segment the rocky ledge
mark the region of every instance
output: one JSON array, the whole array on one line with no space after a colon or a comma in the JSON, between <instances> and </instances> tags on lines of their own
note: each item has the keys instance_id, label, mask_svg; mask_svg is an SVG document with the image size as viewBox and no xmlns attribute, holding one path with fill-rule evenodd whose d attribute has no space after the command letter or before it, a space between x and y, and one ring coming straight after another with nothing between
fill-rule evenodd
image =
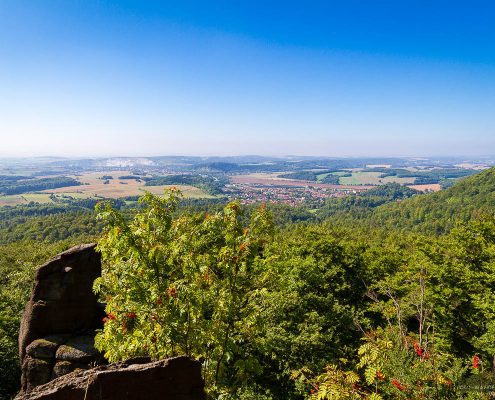
<instances>
[{"instance_id":1,"label":"rocky ledge","mask_svg":"<svg viewBox=\"0 0 495 400\"><path fill-rule=\"evenodd\" d=\"M18 395L15 400L140 400L163 400L167 399L180 400L205 400L204 384L201 375L201 364L186 357L178 357L149 363L147 359L135 360L96 367L89 370L78 370L55 379L48 383L33 388L30 392Z\"/></svg>"},{"instance_id":2,"label":"rocky ledge","mask_svg":"<svg viewBox=\"0 0 495 400\"><path fill-rule=\"evenodd\" d=\"M107 363L94 347L94 334L90 334L82 336L75 336L68 334L53 334L40 339L36 339L27 346L22 366L23 373L22 382L22 386L24 390L28 391L39 385L44 384L63 375L67 374L78 369L88 369L93 366Z\"/></svg>"}]
</instances>

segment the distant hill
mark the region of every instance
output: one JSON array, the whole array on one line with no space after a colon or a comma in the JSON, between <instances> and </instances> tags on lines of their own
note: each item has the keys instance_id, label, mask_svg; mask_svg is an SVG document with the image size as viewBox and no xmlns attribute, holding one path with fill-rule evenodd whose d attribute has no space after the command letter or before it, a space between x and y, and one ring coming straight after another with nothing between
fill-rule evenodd
<instances>
[{"instance_id":1,"label":"distant hill","mask_svg":"<svg viewBox=\"0 0 495 400\"><path fill-rule=\"evenodd\" d=\"M467 221L474 215L482 213L495 213L495 167L463 179L450 188L431 194L413 197L399 202L382 205L374 209L368 217L371 224L381 226L392 226L403 229L421 232L443 233L448 231L458 221Z\"/></svg>"},{"instance_id":2,"label":"distant hill","mask_svg":"<svg viewBox=\"0 0 495 400\"><path fill-rule=\"evenodd\" d=\"M331 198L327 200L326 204L317 211L317 217L320 219L326 219L331 218L335 220L341 220L346 222L371 218L373 211L380 206L393 202L394 203L415 196L421 196L421 192L396 183L389 183L358 194L354 195L337 198Z\"/></svg>"}]
</instances>

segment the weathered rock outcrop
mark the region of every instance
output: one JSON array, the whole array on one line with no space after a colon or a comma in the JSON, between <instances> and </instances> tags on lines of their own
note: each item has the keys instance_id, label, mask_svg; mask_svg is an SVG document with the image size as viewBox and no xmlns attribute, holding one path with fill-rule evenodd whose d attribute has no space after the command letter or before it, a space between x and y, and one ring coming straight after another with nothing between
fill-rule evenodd
<instances>
[{"instance_id":1,"label":"weathered rock outcrop","mask_svg":"<svg viewBox=\"0 0 495 400\"><path fill-rule=\"evenodd\" d=\"M93 281L101 275L101 259L93 244L75 247L59 255L39 268L32 296L27 304L21 324L19 340L19 352L22 363L21 391L15 400L136 400L147 399L202 400L206 398L201 373L201 364L186 357L179 357L151 363L149 358L134 359L127 362L107 365L94 347L95 329L102 327L103 310L92 290Z\"/></svg>"},{"instance_id":2,"label":"weathered rock outcrop","mask_svg":"<svg viewBox=\"0 0 495 400\"><path fill-rule=\"evenodd\" d=\"M36 387L28 393L17 397L17 400L145 400L202 400L206 399L203 382L201 376L201 364L186 357L177 357L161 361L142 364L136 364L137 360L133 360L133 363L119 363L98 367L84 371L76 371L58 378L46 384Z\"/></svg>"},{"instance_id":3,"label":"weathered rock outcrop","mask_svg":"<svg viewBox=\"0 0 495 400\"><path fill-rule=\"evenodd\" d=\"M31 298L27 304L21 323L19 338L19 353L22 365L21 393L28 391L53 379L79 368L88 369L91 365L101 363L102 359L94 348L94 330L100 327L103 312L92 289L93 281L101 275L101 257L95 250L95 244L87 244L74 247L60 254L40 267L37 272L35 284Z\"/></svg>"}]
</instances>

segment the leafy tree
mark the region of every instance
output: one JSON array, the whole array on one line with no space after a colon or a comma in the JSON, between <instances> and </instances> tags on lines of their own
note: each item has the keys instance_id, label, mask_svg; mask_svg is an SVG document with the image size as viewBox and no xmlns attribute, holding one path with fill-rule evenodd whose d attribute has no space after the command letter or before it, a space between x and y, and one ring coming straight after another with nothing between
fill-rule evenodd
<instances>
[{"instance_id":1,"label":"leafy tree","mask_svg":"<svg viewBox=\"0 0 495 400\"><path fill-rule=\"evenodd\" d=\"M270 261L270 274L257 301L259 324L262 328L251 344L251 351L261 362L265 374L255 380L257 384L270 390L274 398L297 399L301 394L300 389L294 387L290 379L291 371L303 368L321 370L326 364L348 356L358 343L361 334L356 322L361 319L360 310L363 304L365 288L364 282L361 278L364 274L364 265L360 255L364 249L364 245L361 241L350 243L347 232L325 226L301 226L282 231L267 249L266 253Z\"/></svg>"},{"instance_id":2,"label":"leafy tree","mask_svg":"<svg viewBox=\"0 0 495 400\"><path fill-rule=\"evenodd\" d=\"M435 351L432 346L427 350L419 345L414 336L404 336L396 328L388 328L368 333L363 339L363 343L358 350L359 362L354 371L345 371L341 366L333 365L327 366L325 372L313 378L311 370L304 369L293 372L292 378L309 389L306 398L316 400L372 399L379 400L418 399L489 399L488 395L481 392L469 393L463 392L455 383L459 383L470 367L460 360L455 358L450 355Z\"/></svg>"},{"instance_id":3,"label":"leafy tree","mask_svg":"<svg viewBox=\"0 0 495 400\"><path fill-rule=\"evenodd\" d=\"M129 222L108 204L99 206L99 215L106 221L107 226L97 246L103 257L103 276L95 282L95 289L107 301L105 329L96 336L96 345L111 362L137 355L148 355L155 359L184 354L203 360L203 373L207 387L212 395L240 386L247 370L256 369L256 360L245 357L243 345L256 328L252 301L265 270L263 250L270 239L271 225L269 213L262 206L252 215L249 227L241 223L241 210L238 203L229 203L221 213L201 215L184 215L174 218L180 195L172 190L162 199L147 192L141 199L142 207Z\"/></svg>"}]
</instances>

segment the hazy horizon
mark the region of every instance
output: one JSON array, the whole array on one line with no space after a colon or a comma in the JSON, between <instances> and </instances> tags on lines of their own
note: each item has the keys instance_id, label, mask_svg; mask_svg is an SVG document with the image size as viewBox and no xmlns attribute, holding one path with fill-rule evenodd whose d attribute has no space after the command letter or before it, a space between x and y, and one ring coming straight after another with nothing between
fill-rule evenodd
<instances>
[{"instance_id":1,"label":"hazy horizon","mask_svg":"<svg viewBox=\"0 0 495 400\"><path fill-rule=\"evenodd\" d=\"M425 157L455 155L482 156L495 150L495 27L492 22L495 5L485 1L456 2L430 2L365 4L353 0L343 3L267 2L263 4L185 1L89 1L83 2L6 0L0 3L0 86L3 90L0 99L0 157L53 156L77 157L124 156L257 154L276 156L289 155L337 157Z\"/></svg>"},{"instance_id":2,"label":"hazy horizon","mask_svg":"<svg viewBox=\"0 0 495 400\"><path fill-rule=\"evenodd\" d=\"M226 159L233 158L259 158L288 160L293 159L374 159L419 159L437 160L446 159L465 159L470 161L479 160L495 160L495 154L479 154L475 155L463 154L456 154L440 155L436 154L426 155L411 154L407 155L343 155L321 155L285 154L279 155L254 153L238 154L231 153L222 155L222 154L158 154L148 155L144 154L130 155L126 154L76 155L71 156L50 154L42 155L2 155L0 152L0 160L44 159L77 160L92 159L96 160L101 159L124 159L155 158L159 157L170 158L203 158L207 159L212 158Z\"/></svg>"}]
</instances>

